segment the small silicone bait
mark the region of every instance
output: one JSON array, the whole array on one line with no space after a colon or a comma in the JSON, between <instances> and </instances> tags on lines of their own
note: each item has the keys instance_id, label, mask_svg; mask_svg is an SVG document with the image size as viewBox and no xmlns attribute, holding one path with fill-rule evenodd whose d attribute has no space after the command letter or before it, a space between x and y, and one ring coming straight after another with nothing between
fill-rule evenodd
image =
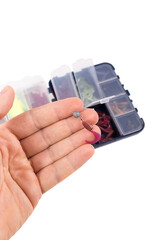
<instances>
[{"instance_id":1,"label":"small silicone bait","mask_svg":"<svg viewBox=\"0 0 160 240\"><path fill-rule=\"evenodd\" d=\"M84 127L85 128L89 131L94 135L94 140L93 141L89 141L85 140L85 142L89 144L93 144L97 142L101 139L101 135L98 133L92 130L93 129L93 125L92 127L81 118L83 117L81 117L79 112L78 111L74 111L73 114L74 117L76 118L80 118L82 122L82 124Z\"/></svg>"},{"instance_id":2,"label":"small silicone bait","mask_svg":"<svg viewBox=\"0 0 160 240\"><path fill-rule=\"evenodd\" d=\"M101 136L100 143L102 143L112 139L114 136L115 132L112 126L111 121L111 117L108 115L103 111L98 111L99 120L97 124L97 125L101 130L102 135Z\"/></svg>"}]
</instances>

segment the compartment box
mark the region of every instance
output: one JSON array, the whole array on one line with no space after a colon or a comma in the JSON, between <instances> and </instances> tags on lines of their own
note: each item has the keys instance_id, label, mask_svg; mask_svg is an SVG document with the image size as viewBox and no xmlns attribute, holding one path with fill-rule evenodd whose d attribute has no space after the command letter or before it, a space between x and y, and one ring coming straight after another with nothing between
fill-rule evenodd
<instances>
[{"instance_id":1,"label":"compartment box","mask_svg":"<svg viewBox=\"0 0 160 240\"><path fill-rule=\"evenodd\" d=\"M144 122L142 118L140 118L132 103L130 99L128 90L125 90L118 77L113 66L108 63L103 63L96 65L92 65L92 62L89 60L81 60L73 64L73 70L72 75L75 81L75 86L77 87L80 97L84 103L85 108L94 108L97 112L99 116L99 120L97 124L100 128L102 133L100 141L93 145L95 148L100 147L113 142L123 139L139 132L144 128ZM49 82L50 92L54 95L55 90L53 85L51 81ZM65 81L65 75L63 80Z\"/></svg>"},{"instance_id":2,"label":"compartment box","mask_svg":"<svg viewBox=\"0 0 160 240\"><path fill-rule=\"evenodd\" d=\"M12 108L6 117L0 121L0 124L32 108L38 107L53 101L70 97L80 97L84 103L85 108L89 107L95 109L99 116L99 120L97 124L100 128L102 132L102 136L99 142L93 145L95 148L100 147L105 145L130 136L139 132L144 128L144 122L142 118L140 118L129 97L128 91L124 89L118 76L116 75L114 67L108 63L102 63L94 66L90 60L81 60L73 64L74 73L68 67L64 66L53 72L51 79L49 82L49 89L41 77L28 77L18 82L9 84L15 89L15 100Z\"/></svg>"}]
</instances>

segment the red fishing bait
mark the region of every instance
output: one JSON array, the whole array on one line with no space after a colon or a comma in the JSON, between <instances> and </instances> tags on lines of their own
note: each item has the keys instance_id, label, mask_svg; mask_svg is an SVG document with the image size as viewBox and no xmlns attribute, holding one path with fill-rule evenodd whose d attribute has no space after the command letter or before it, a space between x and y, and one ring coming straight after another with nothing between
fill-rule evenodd
<instances>
[{"instance_id":1,"label":"red fishing bait","mask_svg":"<svg viewBox=\"0 0 160 240\"><path fill-rule=\"evenodd\" d=\"M80 118L84 127L85 128L89 131L94 135L94 140L93 141L89 141L85 140L85 142L89 144L93 144L97 142L101 139L101 135L98 133L92 130L94 128L90 126L87 122L83 121L82 117L81 117L79 112L78 111L74 111L73 114L74 117L76 118Z\"/></svg>"},{"instance_id":2,"label":"red fishing bait","mask_svg":"<svg viewBox=\"0 0 160 240\"><path fill-rule=\"evenodd\" d=\"M114 134L115 134L115 132L111 124L111 117L104 112L103 111L99 111L97 112L99 116L99 120L97 124L97 126L101 129L102 135L100 141L100 143L102 143L112 139Z\"/></svg>"}]
</instances>

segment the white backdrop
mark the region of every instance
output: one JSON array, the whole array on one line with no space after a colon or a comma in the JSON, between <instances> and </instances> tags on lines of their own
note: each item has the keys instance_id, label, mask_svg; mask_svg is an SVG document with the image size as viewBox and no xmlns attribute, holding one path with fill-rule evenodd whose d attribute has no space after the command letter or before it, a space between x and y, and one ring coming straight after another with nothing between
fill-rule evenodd
<instances>
[{"instance_id":1,"label":"white backdrop","mask_svg":"<svg viewBox=\"0 0 160 240\"><path fill-rule=\"evenodd\" d=\"M106 61L111 63L115 66L117 74L121 77L121 81L130 92L134 105L138 108L140 116L144 118L146 126L143 132L133 137L112 144L96 150L94 156L78 171L44 195L33 214L15 236L11 240L39 240L43 239L50 240L83 240L97 239L106 240L160 240L160 160L159 153L160 145L159 141L160 137L160 107L159 94L160 90L158 86L160 79L159 69L160 57L160 27L159 0L137 0L132 1L126 0L101 0L97 1L83 0L47 0L43 1L39 0L9 0L0 2L0 83L3 84L9 81L16 81L28 75L41 75L48 81L52 70L63 64L71 65L76 60L80 58L92 58L96 64Z\"/></svg>"}]
</instances>

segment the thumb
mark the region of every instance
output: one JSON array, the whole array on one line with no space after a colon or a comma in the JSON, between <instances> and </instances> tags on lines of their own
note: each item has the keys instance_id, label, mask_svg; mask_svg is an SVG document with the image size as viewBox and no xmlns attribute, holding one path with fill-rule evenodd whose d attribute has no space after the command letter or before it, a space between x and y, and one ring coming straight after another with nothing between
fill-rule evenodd
<instances>
[{"instance_id":1,"label":"thumb","mask_svg":"<svg viewBox=\"0 0 160 240\"><path fill-rule=\"evenodd\" d=\"M9 86L6 86L0 93L0 120L4 118L7 114L11 108L13 104L15 94L13 88Z\"/></svg>"}]
</instances>

